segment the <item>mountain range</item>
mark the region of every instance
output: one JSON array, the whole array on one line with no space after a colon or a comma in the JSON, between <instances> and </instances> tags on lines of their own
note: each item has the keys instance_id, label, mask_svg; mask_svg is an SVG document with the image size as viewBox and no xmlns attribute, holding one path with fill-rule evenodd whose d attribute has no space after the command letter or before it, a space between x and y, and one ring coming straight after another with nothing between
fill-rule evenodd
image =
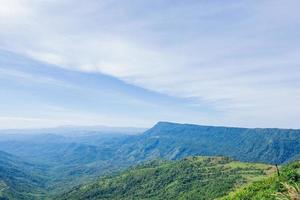
<instances>
[{"instance_id":1,"label":"mountain range","mask_svg":"<svg viewBox=\"0 0 300 200\"><path fill-rule=\"evenodd\" d=\"M81 129L73 134L74 127L64 127L61 131L57 128L44 130L40 133L27 131L26 134L7 130L1 133L0 144L1 157L0 168L2 172L0 176L1 182L0 186L1 196L13 199L20 199L23 194L25 199L29 199L28 194L34 199L51 198L60 194L67 194L79 185L96 183L102 177L115 176L135 166L142 166L147 168L147 163L154 160L161 160L164 165L177 168L182 163L187 163L185 159L194 156L224 157L243 162L260 163L272 165L276 164L281 165L296 160L300 157L300 130L293 129L259 128L252 129L246 128L204 126L188 124L181 124L166 122L159 122L152 128L142 133L128 128L123 130L117 129L113 132L109 130L88 130ZM15 179L22 180L22 176L27 182L26 190L20 189ZM115 183L115 178L107 178L108 182ZM228 193L231 189L225 190L222 194ZM153 168L161 169L158 165ZM13 173L6 172L13 169ZM186 170L191 170L189 166ZM155 183L155 179L150 181ZM134 172L140 173L140 170ZM25 183L20 182L23 186Z\"/></svg>"}]
</instances>

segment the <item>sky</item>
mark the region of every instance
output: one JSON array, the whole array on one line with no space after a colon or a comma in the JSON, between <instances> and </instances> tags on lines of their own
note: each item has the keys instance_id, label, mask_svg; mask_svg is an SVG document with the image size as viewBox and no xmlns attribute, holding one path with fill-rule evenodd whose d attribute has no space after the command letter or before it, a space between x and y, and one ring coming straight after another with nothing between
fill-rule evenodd
<instances>
[{"instance_id":1,"label":"sky","mask_svg":"<svg viewBox=\"0 0 300 200\"><path fill-rule=\"evenodd\" d=\"M124 0L120 1L114 0L0 0L0 128L35 128L74 125L95 125L141 127L150 127L158 121L246 127L263 127L300 128L300 1L296 0L225 0Z\"/></svg>"}]
</instances>

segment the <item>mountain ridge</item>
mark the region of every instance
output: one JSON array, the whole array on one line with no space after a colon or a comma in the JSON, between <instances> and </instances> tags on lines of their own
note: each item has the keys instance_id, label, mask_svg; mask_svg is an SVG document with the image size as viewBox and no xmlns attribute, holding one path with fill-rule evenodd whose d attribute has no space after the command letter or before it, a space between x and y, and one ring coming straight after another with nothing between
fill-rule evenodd
<instances>
[{"instance_id":1,"label":"mountain ridge","mask_svg":"<svg viewBox=\"0 0 300 200\"><path fill-rule=\"evenodd\" d=\"M194 155L204 155L215 156L220 155L225 156L229 156L242 161L259 162L263 162L273 164L279 164L298 158L300 155L300 130L296 129L259 128L239 128L212 126L206 126L191 124L181 124L169 122L158 122L157 124L145 132L137 138L135 148L139 148L141 152L153 154L155 152L163 157L167 159L179 159L185 156Z\"/></svg>"},{"instance_id":2,"label":"mountain ridge","mask_svg":"<svg viewBox=\"0 0 300 200\"><path fill-rule=\"evenodd\" d=\"M152 126L152 127L145 131L146 132L150 129L158 127L171 126L178 126L176 125L189 126L199 127L208 128L222 128L239 129L246 129L255 130L255 129L259 130L263 129L270 130L279 130L296 131L300 131L300 128L289 128L271 127L245 127L233 126L215 125L208 125L189 123L182 123L167 121L158 121L157 123Z\"/></svg>"}]
</instances>

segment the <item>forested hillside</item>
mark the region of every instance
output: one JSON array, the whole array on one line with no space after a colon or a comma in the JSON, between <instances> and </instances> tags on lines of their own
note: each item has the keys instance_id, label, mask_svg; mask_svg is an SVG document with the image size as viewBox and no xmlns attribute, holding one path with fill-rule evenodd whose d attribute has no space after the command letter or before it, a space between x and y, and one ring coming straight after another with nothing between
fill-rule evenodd
<instances>
[{"instance_id":1,"label":"forested hillside","mask_svg":"<svg viewBox=\"0 0 300 200\"><path fill-rule=\"evenodd\" d=\"M23 161L19 158L0 151L0 199L16 199L20 200L22 199L26 200L31 199L44 199L46 191L45 187L47 180L43 173L43 166L33 165Z\"/></svg>"},{"instance_id":2,"label":"forested hillside","mask_svg":"<svg viewBox=\"0 0 300 200\"><path fill-rule=\"evenodd\" d=\"M164 122L160 122L137 138L129 145L125 144L122 150L129 157L133 157L139 160L155 157L162 157L168 159L178 159L192 155L205 155L214 156L219 155L232 157L238 160L254 162L263 162L273 164L280 164L300 157L300 130L286 129L265 129L259 128L253 129L241 128L223 127L205 126L186 124L180 124Z\"/></svg>"},{"instance_id":3,"label":"forested hillside","mask_svg":"<svg viewBox=\"0 0 300 200\"><path fill-rule=\"evenodd\" d=\"M112 159L116 151L116 149L124 139L128 137L128 135L93 133L89 136L89 132L80 136L66 137L57 132L57 134L53 134L13 135L14 134L4 135L0 138L0 150L4 151L17 156L31 163L44 166L43 174L49 178L47 185L47 189L52 192L57 192L69 189L73 186L86 181L92 180L97 177L126 167L124 165L121 161Z\"/></svg>"},{"instance_id":4,"label":"forested hillside","mask_svg":"<svg viewBox=\"0 0 300 200\"><path fill-rule=\"evenodd\" d=\"M224 157L191 157L178 161L153 161L127 170L117 175L103 178L93 183L77 187L57 198L67 200L76 199L117 199L121 200L144 199L208 199L212 199L224 196L237 187L268 175L274 171L272 166L261 164L254 164L238 162Z\"/></svg>"}]
</instances>

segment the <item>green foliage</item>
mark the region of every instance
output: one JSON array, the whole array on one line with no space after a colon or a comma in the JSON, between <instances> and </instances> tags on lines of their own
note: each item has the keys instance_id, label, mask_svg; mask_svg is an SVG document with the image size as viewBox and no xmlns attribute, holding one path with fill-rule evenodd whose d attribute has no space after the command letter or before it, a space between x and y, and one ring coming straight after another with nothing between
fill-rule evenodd
<instances>
[{"instance_id":1,"label":"green foliage","mask_svg":"<svg viewBox=\"0 0 300 200\"><path fill-rule=\"evenodd\" d=\"M253 183L248 186L241 188L234 192L233 192L222 200L275 200L280 198L278 197L286 196L288 192L288 188L292 186L289 185L296 185L300 183L300 176L299 172L300 166L300 161L297 161L284 166L280 169L280 177L274 175L271 177L263 180L257 181Z\"/></svg>"},{"instance_id":2,"label":"green foliage","mask_svg":"<svg viewBox=\"0 0 300 200\"><path fill-rule=\"evenodd\" d=\"M117 175L103 178L96 182L89 184L77 187L70 191L63 194L59 199L124 199L122 200L136 199L212 199L226 195L237 186L247 183L249 181L248 177L254 176L259 177L265 176L268 171L272 170L271 166L259 164L240 163L224 157L189 157L179 161L153 161L127 170Z\"/></svg>"}]
</instances>

